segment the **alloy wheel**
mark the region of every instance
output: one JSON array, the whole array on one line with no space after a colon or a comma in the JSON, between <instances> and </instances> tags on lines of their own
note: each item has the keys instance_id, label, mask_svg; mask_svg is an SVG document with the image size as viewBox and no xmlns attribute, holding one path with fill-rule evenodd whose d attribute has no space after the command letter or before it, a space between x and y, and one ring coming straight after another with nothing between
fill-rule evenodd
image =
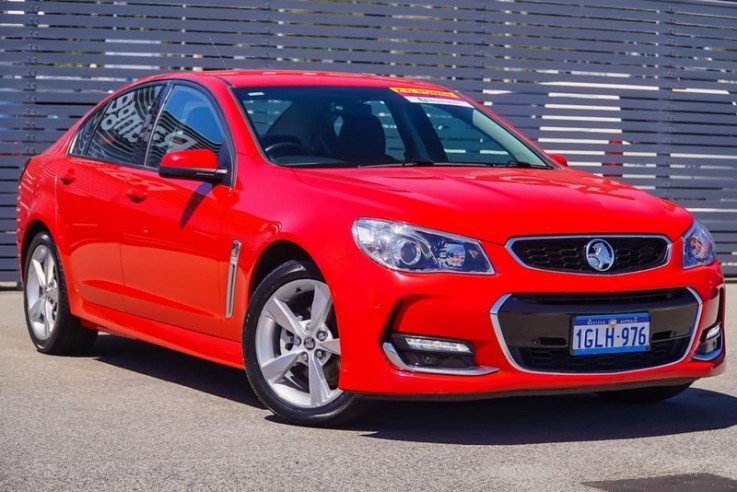
<instances>
[{"instance_id":1,"label":"alloy wheel","mask_svg":"<svg viewBox=\"0 0 737 492\"><path fill-rule=\"evenodd\" d=\"M31 257L25 285L27 315L34 334L38 339L44 341L50 338L58 324L59 288L56 264L54 257L48 247L44 245L40 245L34 249Z\"/></svg>"},{"instance_id":2,"label":"alloy wheel","mask_svg":"<svg viewBox=\"0 0 737 492\"><path fill-rule=\"evenodd\" d=\"M315 279L298 279L287 283L276 290L267 300L259 316L256 332L255 346L258 364L264 379L275 394L286 403L305 409L320 408L333 401L343 393L337 385L340 360L340 345L333 313L332 298L328 287L325 283Z\"/></svg>"}]
</instances>

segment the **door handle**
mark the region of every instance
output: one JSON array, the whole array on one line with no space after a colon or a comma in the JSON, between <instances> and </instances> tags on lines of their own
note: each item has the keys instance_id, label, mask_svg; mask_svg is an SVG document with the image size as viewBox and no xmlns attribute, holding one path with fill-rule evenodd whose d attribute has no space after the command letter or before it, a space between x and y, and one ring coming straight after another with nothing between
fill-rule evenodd
<instances>
[{"instance_id":1,"label":"door handle","mask_svg":"<svg viewBox=\"0 0 737 492\"><path fill-rule=\"evenodd\" d=\"M141 202L147 198L147 193L146 189L138 187L131 187L126 190L127 195L131 201L137 203Z\"/></svg>"},{"instance_id":2,"label":"door handle","mask_svg":"<svg viewBox=\"0 0 737 492\"><path fill-rule=\"evenodd\" d=\"M59 177L60 180L63 184L68 185L72 183L76 178L75 173L73 168L69 168L62 172L60 176Z\"/></svg>"}]
</instances>

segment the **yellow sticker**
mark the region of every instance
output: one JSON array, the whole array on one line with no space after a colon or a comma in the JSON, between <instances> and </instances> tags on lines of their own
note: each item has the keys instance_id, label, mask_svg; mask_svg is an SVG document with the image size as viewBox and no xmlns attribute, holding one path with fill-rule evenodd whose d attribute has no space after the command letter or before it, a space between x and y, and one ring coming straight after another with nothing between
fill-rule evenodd
<instances>
[{"instance_id":1,"label":"yellow sticker","mask_svg":"<svg viewBox=\"0 0 737 492\"><path fill-rule=\"evenodd\" d=\"M419 88L391 87L391 90L401 95L406 96L414 96L437 97L446 98L459 99L459 96L452 92L431 89Z\"/></svg>"}]
</instances>

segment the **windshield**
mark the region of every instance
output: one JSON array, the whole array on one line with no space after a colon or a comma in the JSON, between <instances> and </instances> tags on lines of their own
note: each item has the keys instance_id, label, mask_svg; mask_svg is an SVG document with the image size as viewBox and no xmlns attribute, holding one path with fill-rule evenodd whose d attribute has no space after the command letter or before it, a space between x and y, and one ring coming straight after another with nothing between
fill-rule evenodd
<instances>
[{"instance_id":1,"label":"windshield","mask_svg":"<svg viewBox=\"0 0 737 492\"><path fill-rule=\"evenodd\" d=\"M419 165L533 167L550 167L536 151L493 119L453 92L442 90L403 87L399 86L391 88L359 87L289 87L241 88L233 90L257 135L258 141L268 159L277 164L287 166L335 167Z\"/></svg>"}]
</instances>

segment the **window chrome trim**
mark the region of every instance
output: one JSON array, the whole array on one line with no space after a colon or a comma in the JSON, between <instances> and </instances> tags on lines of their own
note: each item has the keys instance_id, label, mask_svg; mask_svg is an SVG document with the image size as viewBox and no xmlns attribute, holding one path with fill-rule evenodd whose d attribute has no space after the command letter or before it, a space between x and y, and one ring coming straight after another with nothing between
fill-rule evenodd
<instances>
[{"instance_id":1,"label":"window chrome trim","mask_svg":"<svg viewBox=\"0 0 737 492\"><path fill-rule=\"evenodd\" d=\"M241 242L235 239L232 244L229 261L227 282L226 289L226 311L225 315L228 319L232 318L234 309L234 301L236 286L237 274L237 270L241 248Z\"/></svg>"},{"instance_id":2,"label":"window chrome trim","mask_svg":"<svg viewBox=\"0 0 737 492\"><path fill-rule=\"evenodd\" d=\"M615 276L627 275L650 271L668 265L671 260L673 243L667 236L660 234L574 234L576 235L525 236L515 237L510 239L506 242L504 247L516 262L525 268L532 270L544 272L570 275L591 276L605 275L614 277ZM567 239L586 239L584 238L592 239L629 238L657 238L665 240L666 244L666 254L662 263L649 268L619 273L601 272L580 272L550 269L545 269L531 266L523 262L512 249L513 245L517 242L522 240Z\"/></svg>"},{"instance_id":3,"label":"window chrome trim","mask_svg":"<svg viewBox=\"0 0 737 492\"><path fill-rule=\"evenodd\" d=\"M566 372L544 371L532 370L521 366L515 361L510 352L503 334L499 320L499 313L503 304L514 294L506 294L500 297L493 305L490 311L490 315L491 321L499 346L507 360L513 367L521 372L531 374L540 374L560 376L583 376L581 377L624 374L629 374L672 366L680 363L689 358L694 350L694 345L697 341L696 335L699 331L699 327L702 320L703 302L701 298L694 289L687 287L687 289L697 302L698 306L694 321L692 325L690 340L685 351L683 356L679 359L663 365L621 371L611 372Z\"/></svg>"}]
</instances>

